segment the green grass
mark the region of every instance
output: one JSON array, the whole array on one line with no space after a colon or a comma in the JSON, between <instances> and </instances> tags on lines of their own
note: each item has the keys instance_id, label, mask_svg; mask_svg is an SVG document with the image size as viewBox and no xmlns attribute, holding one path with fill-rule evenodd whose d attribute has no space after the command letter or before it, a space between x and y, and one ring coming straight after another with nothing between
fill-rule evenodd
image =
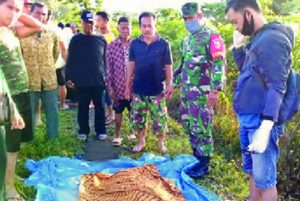
<instances>
[{"instance_id":1,"label":"green grass","mask_svg":"<svg viewBox=\"0 0 300 201\"><path fill-rule=\"evenodd\" d=\"M75 111L60 111L60 135L57 139L49 141L46 139L45 132L45 126L37 127L35 139L32 143L23 144L17 166L17 175L23 178L27 178L30 174L24 167L25 161L29 159L38 160L50 156L61 156L72 157L75 153L79 153L83 144L76 139L76 128ZM249 193L247 183L246 175L242 173L239 163L233 160L227 161L222 154L216 154L212 157L210 174L201 180L196 180L197 183L217 194L222 200L245 200ZM169 128L166 139L166 145L169 151L168 152L171 157L174 157L180 154L192 154L189 142L189 136L183 132L182 127L175 121L169 118ZM151 124L150 122L146 140L147 145L143 153L138 153L134 154L123 151L123 155L126 155L136 159L146 152L150 152L158 155L162 155L158 148L156 136L151 134ZM32 188L26 186L20 178L16 182L17 189L24 198L29 201L34 200L36 191ZM135 144L134 142L130 142L125 135L127 135L130 131L127 117L122 127L123 139L122 147L126 150L131 150ZM108 128L108 134L113 137L114 131L114 126L111 124ZM218 150L218 144L214 147Z\"/></svg>"}]
</instances>

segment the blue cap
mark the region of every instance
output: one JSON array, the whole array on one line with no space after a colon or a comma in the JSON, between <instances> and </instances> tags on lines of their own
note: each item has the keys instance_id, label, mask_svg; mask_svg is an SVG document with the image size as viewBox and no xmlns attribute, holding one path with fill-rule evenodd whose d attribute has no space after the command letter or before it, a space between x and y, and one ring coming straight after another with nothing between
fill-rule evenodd
<instances>
[{"instance_id":1,"label":"blue cap","mask_svg":"<svg viewBox=\"0 0 300 201\"><path fill-rule=\"evenodd\" d=\"M93 12L88 10L84 11L83 12L81 15L81 19L87 22L93 22L94 21Z\"/></svg>"}]
</instances>

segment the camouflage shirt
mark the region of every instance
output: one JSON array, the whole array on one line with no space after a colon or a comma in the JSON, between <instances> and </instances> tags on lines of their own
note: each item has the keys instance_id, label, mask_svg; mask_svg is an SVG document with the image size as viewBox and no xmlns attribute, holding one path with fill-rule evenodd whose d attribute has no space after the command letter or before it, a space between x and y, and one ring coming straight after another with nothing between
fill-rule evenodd
<instances>
[{"instance_id":1,"label":"camouflage shirt","mask_svg":"<svg viewBox=\"0 0 300 201\"><path fill-rule=\"evenodd\" d=\"M212 89L222 90L225 80L225 69L224 65L225 53L225 48L221 36L213 31L205 25L203 25L201 30L196 33L187 35L183 40L181 49L182 55L182 59L180 67L174 72L174 85L177 87L181 86L185 88L189 91L196 88L200 94L205 94Z\"/></svg>"},{"instance_id":2,"label":"camouflage shirt","mask_svg":"<svg viewBox=\"0 0 300 201\"><path fill-rule=\"evenodd\" d=\"M38 91L45 90L47 91L56 89L57 85L56 68L55 64L58 58L60 52L60 48L59 43L60 39L54 31L55 30L47 29L30 36L21 40L21 46L23 53L23 55L27 70L29 79L29 89L32 91Z\"/></svg>"},{"instance_id":3,"label":"camouflage shirt","mask_svg":"<svg viewBox=\"0 0 300 201\"><path fill-rule=\"evenodd\" d=\"M28 78L24 61L23 61L20 43L14 32L10 28L1 27L0 30L0 67L2 70L8 85L11 95L15 95L24 92L28 91Z\"/></svg>"}]
</instances>

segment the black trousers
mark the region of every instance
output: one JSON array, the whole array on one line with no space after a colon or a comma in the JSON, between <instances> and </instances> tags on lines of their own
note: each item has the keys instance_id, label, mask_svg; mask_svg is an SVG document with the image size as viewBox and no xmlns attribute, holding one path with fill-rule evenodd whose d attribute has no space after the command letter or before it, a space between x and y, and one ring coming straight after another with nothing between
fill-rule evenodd
<instances>
[{"instance_id":1,"label":"black trousers","mask_svg":"<svg viewBox=\"0 0 300 201\"><path fill-rule=\"evenodd\" d=\"M13 95L12 97L17 107L18 111L22 117L25 123L25 128L23 129L11 129L11 125L10 124L5 126L6 134L6 141L7 151L10 152L16 152L20 151L21 143L22 142L28 142L34 139L34 126L33 117L29 92L24 92L16 95Z\"/></svg>"},{"instance_id":2,"label":"black trousers","mask_svg":"<svg viewBox=\"0 0 300 201\"><path fill-rule=\"evenodd\" d=\"M95 120L94 124L95 126L95 130L97 135L102 134L106 134L105 119L105 112L103 103L102 99L104 90L104 88L100 86L98 87L77 87L78 97L78 113L77 118L79 126L79 134L89 134L90 130L89 121L89 105L92 100L95 107Z\"/></svg>"}]
</instances>

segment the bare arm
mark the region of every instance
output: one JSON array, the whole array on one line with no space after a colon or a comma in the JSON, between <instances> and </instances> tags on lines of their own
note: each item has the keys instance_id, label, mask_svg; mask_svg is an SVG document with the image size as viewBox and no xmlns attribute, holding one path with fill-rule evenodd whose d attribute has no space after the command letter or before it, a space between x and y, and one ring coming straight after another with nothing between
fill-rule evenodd
<instances>
[{"instance_id":1,"label":"bare arm","mask_svg":"<svg viewBox=\"0 0 300 201\"><path fill-rule=\"evenodd\" d=\"M165 73L166 83L166 87L168 87L172 84L173 76L173 70L172 65L165 65Z\"/></svg>"},{"instance_id":2,"label":"bare arm","mask_svg":"<svg viewBox=\"0 0 300 201\"><path fill-rule=\"evenodd\" d=\"M135 62L134 61L130 61L129 64L129 66L127 70L125 90L125 97L128 101L130 98L130 85L133 75L135 66Z\"/></svg>"},{"instance_id":3,"label":"bare arm","mask_svg":"<svg viewBox=\"0 0 300 201\"><path fill-rule=\"evenodd\" d=\"M132 78L135 66L135 62L131 62L130 60L129 64L129 68L127 69L126 84L126 89L128 86L128 88L130 87L130 83Z\"/></svg>"},{"instance_id":4,"label":"bare arm","mask_svg":"<svg viewBox=\"0 0 300 201\"><path fill-rule=\"evenodd\" d=\"M43 28L43 24L38 20L33 18L33 17L26 14L22 13L19 18L18 21L23 25L20 25L13 27L16 32L17 36L20 38L25 38L33 34L38 31L41 31Z\"/></svg>"},{"instance_id":5,"label":"bare arm","mask_svg":"<svg viewBox=\"0 0 300 201\"><path fill-rule=\"evenodd\" d=\"M62 57L66 63L67 60L67 50L66 49L63 41L59 41L60 50L62 55Z\"/></svg>"}]
</instances>

